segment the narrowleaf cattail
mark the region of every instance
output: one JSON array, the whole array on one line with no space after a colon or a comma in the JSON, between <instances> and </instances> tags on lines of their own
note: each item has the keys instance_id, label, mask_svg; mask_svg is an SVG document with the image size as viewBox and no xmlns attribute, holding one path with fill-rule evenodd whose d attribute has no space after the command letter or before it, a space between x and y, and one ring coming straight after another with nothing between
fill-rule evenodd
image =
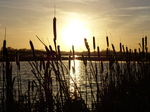
<instances>
[{"instance_id":1,"label":"narrowleaf cattail","mask_svg":"<svg viewBox=\"0 0 150 112\"><path fill-rule=\"evenodd\" d=\"M109 47L109 43L108 36L106 36L107 47Z\"/></svg>"},{"instance_id":2,"label":"narrowleaf cattail","mask_svg":"<svg viewBox=\"0 0 150 112\"><path fill-rule=\"evenodd\" d=\"M55 49L57 52L56 45L57 34L56 29L56 17L54 17L53 20L53 30L54 38L53 40L54 42Z\"/></svg>"},{"instance_id":3,"label":"narrowleaf cattail","mask_svg":"<svg viewBox=\"0 0 150 112\"><path fill-rule=\"evenodd\" d=\"M56 46L56 40L54 38L54 44L56 52L57 51Z\"/></svg>"},{"instance_id":4,"label":"narrowleaf cattail","mask_svg":"<svg viewBox=\"0 0 150 112\"><path fill-rule=\"evenodd\" d=\"M146 53L148 49L147 46L147 36L145 36L145 47Z\"/></svg>"},{"instance_id":5,"label":"narrowleaf cattail","mask_svg":"<svg viewBox=\"0 0 150 112\"><path fill-rule=\"evenodd\" d=\"M4 40L3 43L3 58L5 58L7 49L6 48L6 40Z\"/></svg>"},{"instance_id":6,"label":"narrowleaf cattail","mask_svg":"<svg viewBox=\"0 0 150 112\"><path fill-rule=\"evenodd\" d=\"M97 46L98 57L100 60L100 53L99 46Z\"/></svg>"},{"instance_id":7,"label":"narrowleaf cattail","mask_svg":"<svg viewBox=\"0 0 150 112\"><path fill-rule=\"evenodd\" d=\"M112 43L112 47L115 55L116 57L116 53L114 45Z\"/></svg>"},{"instance_id":8,"label":"narrowleaf cattail","mask_svg":"<svg viewBox=\"0 0 150 112\"><path fill-rule=\"evenodd\" d=\"M61 55L60 50L60 46L59 45L57 46L59 59L61 60Z\"/></svg>"},{"instance_id":9,"label":"narrowleaf cattail","mask_svg":"<svg viewBox=\"0 0 150 112\"><path fill-rule=\"evenodd\" d=\"M128 55L128 47L126 47L126 52Z\"/></svg>"},{"instance_id":10,"label":"narrowleaf cattail","mask_svg":"<svg viewBox=\"0 0 150 112\"><path fill-rule=\"evenodd\" d=\"M122 52L122 44L120 42L120 52Z\"/></svg>"},{"instance_id":11,"label":"narrowleaf cattail","mask_svg":"<svg viewBox=\"0 0 150 112\"><path fill-rule=\"evenodd\" d=\"M6 48L6 40L4 40L3 43L3 48Z\"/></svg>"},{"instance_id":12,"label":"narrowleaf cattail","mask_svg":"<svg viewBox=\"0 0 150 112\"><path fill-rule=\"evenodd\" d=\"M6 29L5 27L5 32L3 44L3 58L6 59L4 58L8 56L7 52L6 43Z\"/></svg>"},{"instance_id":13,"label":"narrowleaf cattail","mask_svg":"<svg viewBox=\"0 0 150 112\"><path fill-rule=\"evenodd\" d=\"M19 70L20 70L20 64L18 52L16 52L16 58L15 56L16 64L17 65Z\"/></svg>"},{"instance_id":14,"label":"narrowleaf cattail","mask_svg":"<svg viewBox=\"0 0 150 112\"><path fill-rule=\"evenodd\" d=\"M144 52L144 46L145 48L144 42L144 38L142 38L142 49Z\"/></svg>"},{"instance_id":15,"label":"narrowleaf cattail","mask_svg":"<svg viewBox=\"0 0 150 112\"><path fill-rule=\"evenodd\" d=\"M84 38L84 42L87 49L89 52L89 48L90 49L86 38Z\"/></svg>"},{"instance_id":16,"label":"narrowleaf cattail","mask_svg":"<svg viewBox=\"0 0 150 112\"><path fill-rule=\"evenodd\" d=\"M125 51L124 45L123 44L122 47L124 53Z\"/></svg>"},{"instance_id":17,"label":"narrowleaf cattail","mask_svg":"<svg viewBox=\"0 0 150 112\"><path fill-rule=\"evenodd\" d=\"M93 35L93 48L95 51L95 45L96 47L95 41L95 37Z\"/></svg>"},{"instance_id":18,"label":"narrowleaf cattail","mask_svg":"<svg viewBox=\"0 0 150 112\"><path fill-rule=\"evenodd\" d=\"M72 45L72 49L73 53L72 51L73 58L74 60L75 56L74 45Z\"/></svg>"},{"instance_id":19,"label":"narrowleaf cattail","mask_svg":"<svg viewBox=\"0 0 150 112\"><path fill-rule=\"evenodd\" d=\"M147 36L145 36L145 45L147 48Z\"/></svg>"},{"instance_id":20,"label":"narrowleaf cattail","mask_svg":"<svg viewBox=\"0 0 150 112\"><path fill-rule=\"evenodd\" d=\"M132 53L132 51L133 50L129 49L129 52Z\"/></svg>"},{"instance_id":21,"label":"narrowleaf cattail","mask_svg":"<svg viewBox=\"0 0 150 112\"><path fill-rule=\"evenodd\" d=\"M34 60L36 63L36 57L35 53L34 46L31 40L29 41L31 49L33 54Z\"/></svg>"},{"instance_id":22,"label":"narrowleaf cattail","mask_svg":"<svg viewBox=\"0 0 150 112\"><path fill-rule=\"evenodd\" d=\"M53 20L53 28L54 40L56 41L57 36L56 27L56 17L54 17Z\"/></svg>"},{"instance_id":23,"label":"narrowleaf cattail","mask_svg":"<svg viewBox=\"0 0 150 112\"><path fill-rule=\"evenodd\" d=\"M69 59L69 72L71 68L71 52L70 50Z\"/></svg>"},{"instance_id":24,"label":"narrowleaf cattail","mask_svg":"<svg viewBox=\"0 0 150 112\"><path fill-rule=\"evenodd\" d=\"M53 46L49 45L49 48L51 52L53 51L52 47Z\"/></svg>"},{"instance_id":25,"label":"narrowleaf cattail","mask_svg":"<svg viewBox=\"0 0 150 112\"><path fill-rule=\"evenodd\" d=\"M109 49L107 47L106 51L106 55L108 59L109 53Z\"/></svg>"},{"instance_id":26,"label":"narrowleaf cattail","mask_svg":"<svg viewBox=\"0 0 150 112\"><path fill-rule=\"evenodd\" d=\"M82 56L83 62L86 67L87 65L87 61L84 56L83 54Z\"/></svg>"},{"instance_id":27,"label":"narrowleaf cattail","mask_svg":"<svg viewBox=\"0 0 150 112\"><path fill-rule=\"evenodd\" d=\"M137 49L134 49L134 54L136 57L137 53Z\"/></svg>"}]
</instances>

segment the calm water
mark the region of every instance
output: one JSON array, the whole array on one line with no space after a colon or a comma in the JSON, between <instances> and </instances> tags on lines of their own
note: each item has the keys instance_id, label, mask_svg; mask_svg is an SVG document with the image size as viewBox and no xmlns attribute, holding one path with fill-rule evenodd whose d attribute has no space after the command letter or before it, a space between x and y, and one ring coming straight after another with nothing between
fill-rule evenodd
<instances>
[{"instance_id":1,"label":"calm water","mask_svg":"<svg viewBox=\"0 0 150 112\"><path fill-rule=\"evenodd\" d=\"M87 65L87 72L85 71L85 67L83 63L83 61L79 60L74 60L76 61L71 61L71 69L69 74L67 71L64 71L66 78L66 79L70 86L70 92L73 93L75 89L74 81L77 85L77 86L81 93L83 98L86 99L86 93L87 95L87 102L91 103L91 91L89 83L89 81L87 81L87 75L90 76L90 83L92 87L92 91L94 92L94 95L96 95L96 84L93 77L92 73L93 73L93 68L94 68L95 70L95 66L99 67L98 68L98 73L100 74L98 78L99 82L100 85L101 83L101 81L106 74L107 73L108 63L106 62L103 63L104 67L104 72L102 73L100 73L100 68L101 66L99 62L94 62L92 63L93 67L91 67L91 63L88 62ZM23 93L27 93L28 85L28 81L36 80L35 76L31 73L32 68L29 63L30 62L25 61L21 62L20 63L20 72L18 69L15 62L12 62L13 72L13 77L18 77L19 74L21 77L22 91ZM54 87L53 90L54 94L57 89L55 81L55 77L56 78L54 74L52 74L52 79L54 80L53 87ZM68 68L68 61L63 61L64 65ZM17 80L16 78L16 84L15 82L14 86L16 89L18 86ZM74 73L73 71L73 67L75 71ZM3 83L1 82L0 82L1 85ZM95 64L96 63L96 65Z\"/></svg>"}]
</instances>

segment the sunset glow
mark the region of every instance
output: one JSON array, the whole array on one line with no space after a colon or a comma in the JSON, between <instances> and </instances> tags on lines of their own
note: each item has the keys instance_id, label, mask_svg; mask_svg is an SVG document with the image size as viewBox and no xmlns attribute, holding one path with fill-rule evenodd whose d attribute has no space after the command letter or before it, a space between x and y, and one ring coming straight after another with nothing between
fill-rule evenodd
<instances>
[{"instance_id":1,"label":"sunset glow","mask_svg":"<svg viewBox=\"0 0 150 112\"><path fill-rule=\"evenodd\" d=\"M85 26L84 22L80 21L82 20L76 19L72 19L72 20L68 22L69 23L65 25L67 26L61 31L63 32L61 36L62 39L64 43L65 44L63 45L68 44L66 45L71 47L73 45L78 48L82 47L84 43L84 38L89 36L90 35L90 31L88 31L88 30Z\"/></svg>"},{"instance_id":2,"label":"sunset glow","mask_svg":"<svg viewBox=\"0 0 150 112\"><path fill-rule=\"evenodd\" d=\"M29 0L23 1L25 0L0 0L0 15L1 13L0 22L0 39L2 42L4 35L4 30L6 26L7 31L6 36L7 41L7 45L16 48L30 48L28 41L32 40L34 44L37 49L43 49L44 47L40 43L36 37L36 34L43 39L47 45L49 44L53 45L53 20L54 16L57 18L57 31L58 39L57 41L60 46L62 50L69 50L73 44L77 50L82 51L84 46L83 38L88 38L89 45L92 45L92 37L95 36L98 44L101 49L106 49L106 38L105 40L106 34L113 41L111 41L115 46L116 50L119 50L119 43L121 42L126 46L130 46L130 48L138 48L137 44L141 42L141 38L145 36L150 37L150 29L149 25L150 21L150 0L133 0L127 1L119 0L121 1L111 0L75 0L77 1L71 0L32 0L34 1ZM56 10L55 16L54 13L54 6L56 6ZM46 41L49 40L49 42Z\"/></svg>"}]
</instances>

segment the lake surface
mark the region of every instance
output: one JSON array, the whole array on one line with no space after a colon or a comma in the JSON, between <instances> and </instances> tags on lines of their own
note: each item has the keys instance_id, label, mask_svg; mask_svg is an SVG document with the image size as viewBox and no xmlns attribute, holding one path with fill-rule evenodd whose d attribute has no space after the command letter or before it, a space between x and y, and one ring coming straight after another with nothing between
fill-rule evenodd
<instances>
[{"instance_id":1,"label":"lake surface","mask_svg":"<svg viewBox=\"0 0 150 112\"><path fill-rule=\"evenodd\" d=\"M109 72L108 67L108 63L107 61L103 61L103 63L97 61L87 62L87 64L86 68L82 60L77 60L73 61L72 59L71 63L71 67L70 71L68 70L69 66L69 62L66 60L62 60L63 63L67 69L66 71L64 68L64 72L65 76L67 82L70 87L70 95L74 93L74 91L78 88L78 89L82 95L82 98L87 100L87 103L89 106L92 101L91 88L93 93L95 97L96 96L97 88L93 74L96 70L96 66L97 68L97 73L99 74L97 78L99 86L101 85L101 82L108 73ZM17 81L18 83L17 77L20 76L21 76L21 81L22 93L27 93L28 87L28 81L33 81L34 79L37 83L37 80L34 75L31 71L32 70L33 70L30 64L26 61L22 61L21 63L20 61L20 71L19 71L17 66L15 62L12 62L12 71L13 77L16 77L16 82L15 80L14 88L16 88L17 90L18 85ZM56 94L57 89L56 78L55 74L52 72L51 76L53 81L53 92L56 96L57 92ZM102 70L102 65L100 64L103 64L103 73ZM1 88L2 86L2 81L0 84ZM38 62L38 65L40 65L40 62ZM88 75L88 79L87 77ZM62 81L64 81L63 79ZM43 73L44 75L44 72ZM77 88L76 87L77 85Z\"/></svg>"},{"instance_id":2,"label":"lake surface","mask_svg":"<svg viewBox=\"0 0 150 112\"><path fill-rule=\"evenodd\" d=\"M91 77L90 81L92 87L92 91L95 92L94 94L96 94L96 85L95 81L92 74L93 72L91 66L91 63L88 62L87 65L87 72L85 71L85 67L83 63L83 61L79 60L75 60L74 62L72 59L71 64L71 66L70 73L67 73L67 71L64 71L66 79L70 86L70 92L73 93L75 89L75 87L74 82L75 82L79 90L82 94L83 96L81 97L86 98L86 93L87 95L88 99L88 102L91 102L91 90L88 83L90 82L87 80L87 75L90 75ZM17 66L15 62L12 62L13 77L17 77L19 74L21 77L22 91L23 93L27 92L28 85L28 81L36 80L36 79L32 72L31 73L32 68L28 61L23 61L21 62L20 63L20 71L19 71ZM105 76L107 72L108 64L107 62L103 62L104 70L104 72L102 73L100 73L100 66L101 66L99 62L93 61L92 64L92 66L96 67L95 66L95 62L98 69L98 72L101 74L98 79L99 79L99 85L103 76L104 77ZM67 60L63 60L63 64L67 67L65 68L69 68L69 62ZM56 83L53 83L53 92L57 91ZM52 74L52 79L55 80L56 80L56 78L54 74ZM14 86L16 87L18 86L16 82ZM38 64L40 63L39 61ZM53 82L55 82L54 80ZM17 83L17 80L16 81Z\"/></svg>"}]
</instances>

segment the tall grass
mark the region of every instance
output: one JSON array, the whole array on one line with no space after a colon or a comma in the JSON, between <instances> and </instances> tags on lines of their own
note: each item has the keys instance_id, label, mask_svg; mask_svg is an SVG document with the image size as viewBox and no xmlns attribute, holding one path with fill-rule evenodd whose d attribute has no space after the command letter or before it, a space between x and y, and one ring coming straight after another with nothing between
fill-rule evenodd
<instances>
[{"instance_id":1,"label":"tall grass","mask_svg":"<svg viewBox=\"0 0 150 112\"><path fill-rule=\"evenodd\" d=\"M10 111L18 112L22 111L27 112L90 112L121 112L119 111L125 112L146 111L146 112L150 111L150 89L149 91L150 83L150 55L148 51L147 37L142 38L142 43L138 53L137 49L132 50L127 47L125 48L123 44L119 42L120 50L120 55L118 56L115 49L114 45L109 43L109 36L106 37L106 42L107 46L106 53L107 62L103 62L101 59L101 53L99 45L96 52L96 40L94 36L93 39L94 59L91 55L91 49L86 38L84 38L84 43L87 50L87 54L82 55L82 58L84 70L84 86L84 93L81 89L81 85L78 85L76 78L76 65L75 56L76 54L74 46L72 44L72 49L68 55L68 66L64 64L62 60L61 49L59 45L57 45L56 18L55 16L53 20L54 44L54 49L50 46L46 46L42 40L37 36L38 40L43 44L45 48L46 56L47 57L43 56L40 61L37 60L34 45L30 39L29 43L31 47L31 51L33 54L33 61L30 61L31 71L35 78L31 80L28 80L28 86L25 92L22 91L22 85L20 71L21 67L20 66L19 56L16 51L16 58L17 74L15 77L12 74L12 65L9 59L9 54L7 50L6 44L6 40L3 41L3 45L1 53L0 85L0 112L12 112ZM13 86L17 82L17 88ZM71 74L75 74L75 79ZM70 90L73 86L74 91ZM123 61L119 62L120 58Z\"/></svg>"}]
</instances>

